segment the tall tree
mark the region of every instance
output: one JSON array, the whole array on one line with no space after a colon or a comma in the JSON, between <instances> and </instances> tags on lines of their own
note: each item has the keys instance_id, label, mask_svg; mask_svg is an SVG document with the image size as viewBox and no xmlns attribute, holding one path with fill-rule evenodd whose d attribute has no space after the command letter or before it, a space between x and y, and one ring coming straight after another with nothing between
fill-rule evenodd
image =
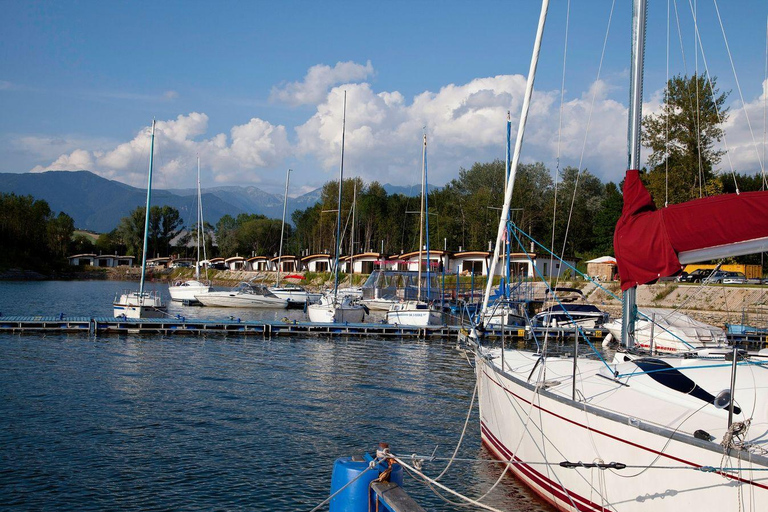
<instances>
[{"instance_id":1,"label":"tall tree","mask_svg":"<svg viewBox=\"0 0 768 512\"><path fill-rule=\"evenodd\" d=\"M648 186L656 204L661 207L667 199L672 204L707 195L721 192L722 184L714 171L724 152L715 148L715 143L720 141L723 135L722 124L728 119L728 109L724 105L729 93L720 93L716 86L716 78L712 78L711 83L703 76L695 74L691 77L678 75L669 80L665 91L661 113L644 117L642 143L652 151L647 162L651 168L648 177Z\"/></svg>"}]
</instances>

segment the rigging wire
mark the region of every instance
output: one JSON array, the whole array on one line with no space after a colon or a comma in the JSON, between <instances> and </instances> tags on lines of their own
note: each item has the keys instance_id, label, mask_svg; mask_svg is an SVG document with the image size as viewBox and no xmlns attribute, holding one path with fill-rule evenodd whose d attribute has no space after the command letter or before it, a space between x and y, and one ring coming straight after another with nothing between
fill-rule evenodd
<instances>
[{"instance_id":1,"label":"rigging wire","mask_svg":"<svg viewBox=\"0 0 768 512\"><path fill-rule=\"evenodd\" d=\"M765 171L763 162L755 138L752 126L748 113L740 84L733 60L733 58L723 24L717 0L714 0L714 5L717 15L723 37L724 42L727 52L736 84L745 118L747 123L758 160L763 178L765 181Z\"/></svg>"},{"instance_id":2,"label":"rigging wire","mask_svg":"<svg viewBox=\"0 0 768 512\"><path fill-rule=\"evenodd\" d=\"M583 162L586 151L587 142L596 100L599 88L595 86L591 100L582 149L577 170L577 174L572 195L570 208L562 247L561 258L564 258L570 225L572 220L578 186L582 171ZM603 43L595 84L599 83L606 52L611 23L615 7L615 0L613 0L611 7Z\"/></svg>"}]
</instances>

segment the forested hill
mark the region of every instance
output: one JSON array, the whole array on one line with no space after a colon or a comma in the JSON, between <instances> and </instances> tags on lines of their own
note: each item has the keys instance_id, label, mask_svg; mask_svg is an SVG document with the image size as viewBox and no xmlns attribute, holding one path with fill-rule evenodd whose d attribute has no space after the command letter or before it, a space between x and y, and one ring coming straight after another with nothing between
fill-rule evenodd
<instances>
[{"instance_id":1,"label":"forested hill","mask_svg":"<svg viewBox=\"0 0 768 512\"><path fill-rule=\"evenodd\" d=\"M121 219L138 206L146 204L146 190L137 188L112 180L108 180L88 171L49 171L42 173L0 173L0 193L14 193L18 195L30 195L37 199L45 200L53 211L66 213L74 219L76 228L108 233L116 227ZM224 215L236 216L241 213L255 213L278 219L282 214L283 200L282 196L267 193L255 187L244 187L230 186L203 190L203 200L205 220L214 225ZM196 194L194 190L173 191L165 190L153 190L152 201L154 205L167 205L177 209L186 225L196 222ZM288 219L295 209L304 209L316 203L319 196L316 191L296 198L289 198Z\"/></svg>"}]
</instances>

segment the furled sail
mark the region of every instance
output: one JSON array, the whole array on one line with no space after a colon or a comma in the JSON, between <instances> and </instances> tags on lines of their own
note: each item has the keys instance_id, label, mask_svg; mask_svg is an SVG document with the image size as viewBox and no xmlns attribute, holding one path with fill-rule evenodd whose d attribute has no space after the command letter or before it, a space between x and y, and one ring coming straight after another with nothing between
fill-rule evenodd
<instances>
[{"instance_id":1,"label":"furled sail","mask_svg":"<svg viewBox=\"0 0 768 512\"><path fill-rule=\"evenodd\" d=\"M623 193L624 201L622 215L617 224L614 236L614 247L623 291L634 286L653 282L661 277L674 275L681 271L682 264L753 253L768 250L768 191L746 192L708 197L670 206L657 210L649 193L641 181L638 170L628 170L626 175Z\"/></svg>"}]
</instances>

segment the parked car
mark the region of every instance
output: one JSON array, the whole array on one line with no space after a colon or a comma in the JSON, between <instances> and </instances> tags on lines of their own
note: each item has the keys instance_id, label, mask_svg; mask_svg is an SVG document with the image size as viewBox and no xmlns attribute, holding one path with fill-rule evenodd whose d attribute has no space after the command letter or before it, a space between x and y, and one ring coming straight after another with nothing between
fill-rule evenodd
<instances>
[{"instance_id":1,"label":"parked car","mask_svg":"<svg viewBox=\"0 0 768 512\"><path fill-rule=\"evenodd\" d=\"M738 272L727 272L726 275L722 279L722 284L747 284L747 279L744 273Z\"/></svg>"},{"instance_id":2,"label":"parked car","mask_svg":"<svg viewBox=\"0 0 768 512\"><path fill-rule=\"evenodd\" d=\"M224 263L220 263L219 262L211 264L209 268L213 270L228 270L229 267Z\"/></svg>"},{"instance_id":3,"label":"parked car","mask_svg":"<svg viewBox=\"0 0 768 512\"><path fill-rule=\"evenodd\" d=\"M684 273L680 276L679 281L682 282L689 282L696 283L701 282L708 277L713 273L713 269L697 269L690 273Z\"/></svg>"},{"instance_id":4,"label":"parked car","mask_svg":"<svg viewBox=\"0 0 768 512\"><path fill-rule=\"evenodd\" d=\"M710 283L722 283L723 279L727 276L729 272L723 271L716 271L711 273L708 277L703 280L703 282Z\"/></svg>"},{"instance_id":5,"label":"parked car","mask_svg":"<svg viewBox=\"0 0 768 512\"><path fill-rule=\"evenodd\" d=\"M192 265L188 262L183 261L179 261L171 264L171 268L190 268Z\"/></svg>"}]
</instances>

